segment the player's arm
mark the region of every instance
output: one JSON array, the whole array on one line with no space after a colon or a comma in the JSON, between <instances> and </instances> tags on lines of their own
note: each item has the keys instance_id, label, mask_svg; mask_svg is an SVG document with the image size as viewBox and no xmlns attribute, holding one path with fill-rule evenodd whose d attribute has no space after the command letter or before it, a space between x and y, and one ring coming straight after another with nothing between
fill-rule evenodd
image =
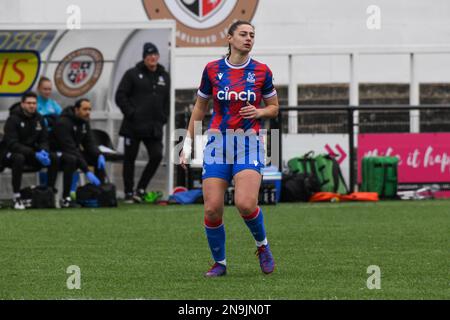
<instances>
[{"instance_id":1,"label":"player's arm","mask_svg":"<svg viewBox=\"0 0 450 320\"><path fill-rule=\"evenodd\" d=\"M274 96L264 99L265 107L263 108L257 108L253 105L251 105L248 101L246 106L240 109L240 115L245 119L267 119L274 118L278 116L279 109L279 105L277 95Z\"/></svg>"},{"instance_id":2,"label":"player's arm","mask_svg":"<svg viewBox=\"0 0 450 320\"><path fill-rule=\"evenodd\" d=\"M278 116L279 108L278 96L276 95L275 95L269 98L265 99L264 98L264 102L266 107L265 108L257 109L257 114L256 118L264 118L266 119L275 118Z\"/></svg>"},{"instance_id":3,"label":"player's arm","mask_svg":"<svg viewBox=\"0 0 450 320\"><path fill-rule=\"evenodd\" d=\"M203 121L203 120L205 116L208 111L208 103L209 99L206 99L202 97L198 96L191 115L188 127L188 136L192 138L194 135L194 129L195 121Z\"/></svg>"},{"instance_id":4,"label":"player's arm","mask_svg":"<svg viewBox=\"0 0 450 320\"><path fill-rule=\"evenodd\" d=\"M180 163L183 168L186 169L186 165L189 161L192 151L192 139L194 136L195 121L203 121L204 118L208 110L208 102L212 94L212 84L209 77L208 68L208 64L203 71L201 83L199 88L197 92L197 99L192 112L189 123L188 128L188 132L183 144L183 148L180 157Z\"/></svg>"},{"instance_id":5,"label":"player's arm","mask_svg":"<svg viewBox=\"0 0 450 320\"><path fill-rule=\"evenodd\" d=\"M261 88L262 97L266 108L257 108L253 105L251 105L247 100L247 105L240 109L240 115L245 119L268 119L277 117L279 110L279 106L277 94L273 82L273 76L271 70L266 65L266 76L263 84Z\"/></svg>"},{"instance_id":6,"label":"player's arm","mask_svg":"<svg viewBox=\"0 0 450 320\"><path fill-rule=\"evenodd\" d=\"M194 127L196 121L203 121L204 118L208 110L208 103L209 99L203 98L198 96L191 115L189 122L187 135L184 141L183 148L181 153L180 162L181 166L186 169L186 165L191 155L192 149L192 137L194 137Z\"/></svg>"}]
</instances>

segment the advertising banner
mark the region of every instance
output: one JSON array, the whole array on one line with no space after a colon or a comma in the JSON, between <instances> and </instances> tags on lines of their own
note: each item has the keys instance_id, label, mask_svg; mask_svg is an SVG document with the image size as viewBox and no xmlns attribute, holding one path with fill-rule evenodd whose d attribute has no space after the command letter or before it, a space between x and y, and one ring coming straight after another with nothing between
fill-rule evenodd
<instances>
[{"instance_id":1,"label":"advertising banner","mask_svg":"<svg viewBox=\"0 0 450 320\"><path fill-rule=\"evenodd\" d=\"M40 65L40 56L38 52L34 51L0 51L0 96L15 96L20 95L29 90L33 85L39 73Z\"/></svg>"},{"instance_id":2,"label":"advertising banner","mask_svg":"<svg viewBox=\"0 0 450 320\"><path fill-rule=\"evenodd\" d=\"M446 183L450 182L450 133L400 133L398 134L362 134L358 135L358 183L361 183L361 162L363 157L368 156L394 156L399 159L398 176L399 183Z\"/></svg>"},{"instance_id":3,"label":"advertising banner","mask_svg":"<svg viewBox=\"0 0 450 320\"><path fill-rule=\"evenodd\" d=\"M56 30L0 30L0 50L30 50L37 51L42 53L54 39L56 34Z\"/></svg>"}]
</instances>

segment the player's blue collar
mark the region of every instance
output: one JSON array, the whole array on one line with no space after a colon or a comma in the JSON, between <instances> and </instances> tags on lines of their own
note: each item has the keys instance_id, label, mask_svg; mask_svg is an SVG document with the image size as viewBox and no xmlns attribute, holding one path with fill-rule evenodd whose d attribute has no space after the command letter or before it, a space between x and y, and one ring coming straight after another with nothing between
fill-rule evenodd
<instances>
[{"instance_id":1,"label":"player's blue collar","mask_svg":"<svg viewBox=\"0 0 450 320\"><path fill-rule=\"evenodd\" d=\"M225 64L229 67L233 69L240 69L244 68L250 63L251 59L250 55L247 60L247 61L242 64L236 65L229 62L228 57L226 57L224 58Z\"/></svg>"}]
</instances>

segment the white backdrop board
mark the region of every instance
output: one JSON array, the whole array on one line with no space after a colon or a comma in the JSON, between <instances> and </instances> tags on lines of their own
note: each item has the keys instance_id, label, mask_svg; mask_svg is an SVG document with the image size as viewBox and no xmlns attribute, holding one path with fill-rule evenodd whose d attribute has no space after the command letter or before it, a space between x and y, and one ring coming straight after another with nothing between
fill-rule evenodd
<instances>
[{"instance_id":1,"label":"white backdrop board","mask_svg":"<svg viewBox=\"0 0 450 320\"><path fill-rule=\"evenodd\" d=\"M282 134L282 150L283 168L287 167L287 162L290 158L301 156L310 151L314 151L315 154L328 153L332 154L333 153L337 155L336 159L340 165L341 172L348 187L349 184L349 151L348 134Z\"/></svg>"},{"instance_id":2,"label":"white backdrop board","mask_svg":"<svg viewBox=\"0 0 450 320\"><path fill-rule=\"evenodd\" d=\"M40 67L36 77L47 76L53 83L52 97L64 108L82 97L90 99L94 105L91 117L92 127L107 131L116 146L118 139L117 131L123 116L115 104L114 97L119 81L126 70L142 60L143 46L145 42L152 42L157 45L161 55L160 62L173 77L173 51L171 47L175 42L175 22L170 20L160 20L141 23L129 23L97 24L83 23L83 28L68 30L66 25L58 23L26 24L13 24L0 26L0 34L12 37L22 34L29 35L30 39L46 32L46 35L41 42L46 44L35 49L40 56ZM172 192L174 171L169 148L165 148L162 163L148 189L163 191L167 197ZM0 99L0 133L3 129L3 124L9 113L8 108L21 97L2 95ZM117 184L118 195L122 195L122 163L110 168L110 179ZM10 194L10 175L8 170L0 176L0 198L8 198ZM174 130L174 89L171 85L170 93L171 97L170 118L165 128L166 146L170 130ZM146 152L141 152L138 157L136 175L139 175L148 159ZM13 47L14 51L27 49L31 44L24 42L23 47ZM34 177L23 185L33 183ZM36 82L32 89L36 90Z\"/></svg>"},{"instance_id":3,"label":"white backdrop board","mask_svg":"<svg viewBox=\"0 0 450 320\"><path fill-rule=\"evenodd\" d=\"M122 47L119 52L115 65L115 69L112 80L113 82L111 88L113 88L110 92L110 98L113 103L114 108L117 108L115 104L115 94L120 81L125 72L130 68L134 67L138 62L142 61L143 46L145 42L150 42L156 45L159 51L160 55L159 63L164 66L166 70L170 71L170 52L169 47L171 34L170 29L160 29L158 30L147 29L134 31L122 45ZM118 108L113 111L119 111Z\"/></svg>"}]
</instances>

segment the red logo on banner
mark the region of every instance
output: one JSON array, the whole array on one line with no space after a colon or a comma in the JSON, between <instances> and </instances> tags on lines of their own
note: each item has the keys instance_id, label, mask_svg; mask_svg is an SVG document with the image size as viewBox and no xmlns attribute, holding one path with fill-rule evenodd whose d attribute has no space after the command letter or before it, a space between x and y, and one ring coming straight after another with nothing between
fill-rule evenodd
<instances>
[{"instance_id":1,"label":"red logo on banner","mask_svg":"<svg viewBox=\"0 0 450 320\"><path fill-rule=\"evenodd\" d=\"M156 19L173 19L177 21L176 33L177 41L177 46L183 47L212 46L223 46L227 44L226 39L229 26L236 20L243 20L250 21L253 17L256 11L259 0L155 0L143 0L144 7L149 18L153 20Z\"/></svg>"},{"instance_id":2,"label":"red logo on banner","mask_svg":"<svg viewBox=\"0 0 450 320\"><path fill-rule=\"evenodd\" d=\"M83 95L89 91L96 83L102 72L104 62L102 53L94 48L83 48L74 51L65 56L58 65L55 71L54 78L56 87L61 94L67 97L78 97Z\"/></svg>"},{"instance_id":3,"label":"red logo on banner","mask_svg":"<svg viewBox=\"0 0 450 320\"><path fill-rule=\"evenodd\" d=\"M68 77L69 81L73 83L74 84L78 84L84 80L88 75L89 71L91 68L91 62L89 61L77 61L71 63L69 72Z\"/></svg>"},{"instance_id":4,"label":"red logo on banner","mask_svg":"<svg viewBox=\"0 0 450 320\"><path fill-rule=\"evenodd\" d=\"M341 145L336 144L335 147L339 154L335 153L333 149L327 144L325 146L326 151L333 157L335 157L338 164L340 164L346 159L347 155L345 151L339 146Z\"/></svg>"},{"instance_id":5,"label":"red logo on banner","mask_svg":"<svg viewBox=\"0 0 450 320\"><path fill-rule=\"evenodd\" d=\"M195 17L196 19L200 21L217 12L220 6L224 1L222 0L178 0L179 3L185 11L187 11L190 15Z\"/></svg>"},{"instance_id":6,"label":"red logo on banner","mask_svg":"<svg viewBox=\"0 0 450 320\"><path fill-rule=\"evenodd\" d=\"M202 14L205 16L213 12L223 1L221 0L202 0Z\"/></svg>"}]
</instances>

